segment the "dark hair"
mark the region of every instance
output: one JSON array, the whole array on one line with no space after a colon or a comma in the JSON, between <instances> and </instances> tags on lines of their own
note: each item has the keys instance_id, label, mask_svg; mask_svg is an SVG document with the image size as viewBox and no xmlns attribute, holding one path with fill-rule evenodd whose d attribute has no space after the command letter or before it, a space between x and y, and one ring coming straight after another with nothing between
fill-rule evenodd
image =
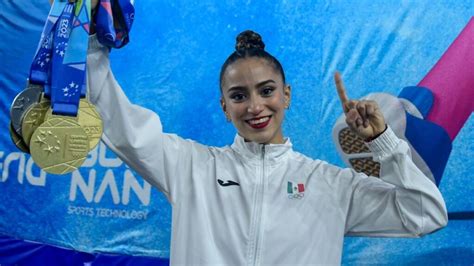
<instances>
[{"instance_id":1,"label":"dark hair","mask_svg":"<svg viewBox=\"0 0 474 266\"><path fill-rule=\"evenodd\" d=\"M240 33L236 38L236 42L235 51L228 57L224 63L221 68L220 77L220 86L222 91L222 84L223 76L228 66L240 59L255 57L264 59L273 66L275 70L281 74L284 84L285 82L285 77L284 72L282 66L278 60L273 56L264 50L265 46L260 35L252 30L247 30Z\"/></svg>"}]
</instances>

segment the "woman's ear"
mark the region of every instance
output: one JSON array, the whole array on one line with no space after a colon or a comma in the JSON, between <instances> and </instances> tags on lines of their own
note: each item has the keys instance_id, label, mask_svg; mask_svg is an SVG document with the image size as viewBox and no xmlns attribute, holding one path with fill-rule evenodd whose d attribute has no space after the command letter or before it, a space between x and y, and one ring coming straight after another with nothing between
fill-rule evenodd
<instances>
[{"instance_id":1,"label":"woman's ear","mask_svg":"<svg viewBox=\"0 0 474 266\"><path fill-rule=\"evenodd\" d=\"M231 120L231 118L229 114L228 113L226 108L227 108L225 100L223 96L222 96L220 100L221 107L225 115L227 121L230 122Z\"/></svg>"},{"instance_id":2,"label":"woman's ear","mask_svg":"<svg viewBox=\"0 0 474 266\"><path fill-rule=\"evenodd\" d=\"M220 103L223 111L224 111L225 114L226 110L226 105L224 97L222 96L220 99Z\"/></svg>"},{"instance_id":3,"label":"woman's ear","mask_svg":"<svg viewBox=\"0 0 474 266\"><path fill-rule=\"evenodd\" d=\"M291 87L290 85L286 85L283 90L284 90L285 106L286 109L289 109L291 100Z\"/></svg>"}]
</instances>

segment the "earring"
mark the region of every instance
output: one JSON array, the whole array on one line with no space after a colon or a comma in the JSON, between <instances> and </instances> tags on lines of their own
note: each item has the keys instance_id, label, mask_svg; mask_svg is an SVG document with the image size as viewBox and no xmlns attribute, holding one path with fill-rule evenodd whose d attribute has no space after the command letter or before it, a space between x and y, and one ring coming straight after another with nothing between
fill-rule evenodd
<instances>
[{"instance_id":1,"label":"earring","mask_svg":"<svg viewBox=\"0 0 474 266\"><path fill-rule=\"evenodd\" d=\"M230 116L226 111L225 114L227 122L231 122L231 120Z\"/></svg>"},{"instance_id":2,"label":"earring","mask_svg":"<svg viewBox=\"0 0 474 266\"><path fill-rule=\"evenodd\" d=\"M285 108L286 109L290 109L290 104L291 103L287 102Z\"/></svg>"}]
</instances>

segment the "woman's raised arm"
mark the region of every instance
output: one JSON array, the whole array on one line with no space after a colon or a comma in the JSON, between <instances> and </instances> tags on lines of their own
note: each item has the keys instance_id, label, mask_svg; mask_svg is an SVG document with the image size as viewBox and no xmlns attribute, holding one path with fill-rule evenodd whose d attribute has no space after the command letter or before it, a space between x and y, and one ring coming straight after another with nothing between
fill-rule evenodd
<instances>
[{"instance_id":1,"label":"woman's raised arm","mask_svg":"<svg viewBox=\"0 0 474 266\"><path fill-rule=\"evenodd\" d=\"M201 167L210 155L209 148L205 146L189 140L185 140L176 135L163 133L159 116L150 110L131 103L116 80L110 68L109 49L99 43L96 36L92 35L89 40L89 47L87 61L88 95L90 100L97 108L102 118L104 130L102 139L108 147L112 150L127 164L153 185L159 188L167 197L172 204L181 190L179 184L187 183L186 180L192 177L192 173L189 169Z\"/></svg>"}]
</instances>

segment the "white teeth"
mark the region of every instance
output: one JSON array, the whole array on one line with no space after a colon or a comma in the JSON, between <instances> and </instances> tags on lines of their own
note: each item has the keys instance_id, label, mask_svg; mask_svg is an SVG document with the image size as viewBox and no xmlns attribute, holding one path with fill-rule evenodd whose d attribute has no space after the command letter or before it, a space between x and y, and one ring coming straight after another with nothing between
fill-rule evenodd
<instances>
[{"instance_id":1,"label":"white teeth","mask_svg":"<svg viewBox=\"0 0 474 266\"><path fill-rule=\"evenodd\" d=\"M269 119L269 117L265 117L255 120L249 120L249 123L253 125L258 124L260 124L268 121Z\"/></svg>"}]
</instances>

